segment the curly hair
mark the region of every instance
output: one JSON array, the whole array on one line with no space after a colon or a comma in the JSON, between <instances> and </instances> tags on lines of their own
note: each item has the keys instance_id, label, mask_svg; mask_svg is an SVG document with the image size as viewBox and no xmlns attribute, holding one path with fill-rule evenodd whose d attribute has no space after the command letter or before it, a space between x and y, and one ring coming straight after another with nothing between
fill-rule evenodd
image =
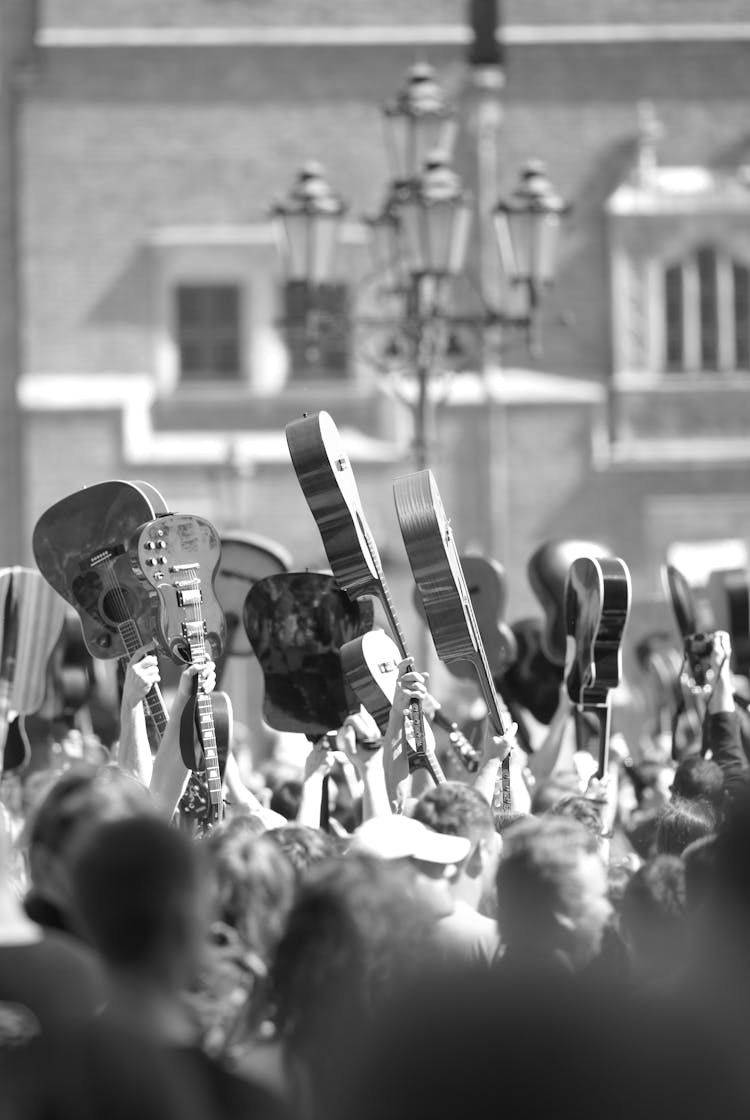
<instances>
[{"instance_id":1,"label":"curly hair","mask_svg":"<svg viewBox=\"0 0 750 1120\"><path fill-rule=\"evenodd\" d=\"M204 845L216 886L219 919L237 931L246 947L254 951L264 963L268 963L280 938L292 903L295 884L295 873L291 863L278 845L268 838L268 834L257 835L251 820L238 815L226 821L212 831Z\"/></svg>"},{"instance_id":2,"label":"curly hair","mask_svg":"<svg viewBox=\"0 0 750 1120\"><path fill-rule=\"evenodd\" d=\"M474 844L493 835L495 829L492 811L487 801L478 791L464 783L455 781L444 783L424 793L416 804L412 815L416 820L439 833L467 838Z\"/></svg>"},{"instance_id":3,"label":"curly hair","mask_svg":"<svg viewBox=\"0 0 750 1120\"><path fill-rule=\"evenodd\" d=\"M304 876L312 867L339 854L339 849L333 837L319 829L304 825L291 823L268 831L265 836L285 854L294 869L298 880Z\"/></svg>"}]
</instances>

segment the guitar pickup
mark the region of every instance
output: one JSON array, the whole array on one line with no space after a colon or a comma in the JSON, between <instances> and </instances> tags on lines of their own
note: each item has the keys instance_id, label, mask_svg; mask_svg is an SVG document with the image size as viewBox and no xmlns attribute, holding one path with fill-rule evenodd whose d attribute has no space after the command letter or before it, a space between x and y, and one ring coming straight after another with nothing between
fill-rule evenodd
<instances>
[{"instance_id":1,"label":"guitar pickup","mask_svg":"<svg viewBox=\"0 0 750 1120\"><path fill-rule=\"evenodd\" d=\"M177 589L177 599L179 607L184 607L194 605L200 605L203 600L201 588L195 588L190 590L186 589Z\"/></svg>"},{"instance_id":2,"label":"guitar pickup","mask_svg":"<svg viewBox=\"0 0 750 1120\"><path fill-rule=\"evenodd\" d=\"M191 638L201 637L207 634L207 624L204 619L200 622L182 623L182 629L183 635L189 642Z\"/></svg>"}]
</instances>

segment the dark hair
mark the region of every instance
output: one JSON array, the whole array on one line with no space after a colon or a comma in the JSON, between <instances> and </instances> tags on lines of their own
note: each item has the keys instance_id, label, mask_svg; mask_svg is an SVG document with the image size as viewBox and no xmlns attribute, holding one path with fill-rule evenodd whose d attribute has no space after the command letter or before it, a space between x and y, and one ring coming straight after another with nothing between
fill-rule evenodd
<instances>
[{"instance_id":1,"label":"dark hair","mask_svg":"<svg viewBox=\"0 0 750 1120\"><path fill-rule=\"evenodd\" d=\"M656 854L663 854L680 856L686 847L693 842L714 832L717 824L716 813L706 801L687 801L676 799L663 808L659 816L654 845Z\"/></svg>"},{"instance_id":2,"label":"dark hair","mask_svg":"<svg viewBox=\"0 0 750 1120\"><path fill-rule=\"evenodd\" d=\"M72 879L76 910L93 943L109 966L138 970L151 968L165 950L180 947L180 938L187 936L188 926L198 911L197 891L200 880L200 847L194 844L182 833L155 817L143 815L129 819L102 823L87 831L72 858Z\"/></svg>"},{"instance_id":3,"label":"dark hair","mask_svg":"<svg viewBox=\"0 0 750 1120\"><path fill-rule=\"evenodd\" d=\"M302 782L294 779L290 779L281 783L271 796L270 808L290 821L295 821L299 809L302 793Z\"/></svg>"},{"instance_id":4,"label":"dark hair","mask_svg":"<svg viewBox=\"0 0 750 1120\"><path fill-rule=\"evenodd\" d=\"M279 1030L296 1050L320 1061L326 1053L334 1062L337 1057L337 1041L343 1045L349 1031L358 1030L378 1002L397 991L400 983L424 957L434 916L419 902L413 870L404 864L353 853L343 861L330 862L314 869L302 884L272 966L271 977Z\"/></svg>"},{"instance_id":5,"label":"dark hair","mask_svg":"<svg viewBox=\"0 0 750 1120\"><path fill-rule=\"evenodd\" d=\"M695 841L686 847L682 854L685 873L685 882L686 902L688 910L692 911L708 898L714 881L715 871L715 836L708 836Z\"/></svg>"},{"instance_id":6,"label":"dark hair","mask_svg":"<svg viewBox=\"0 0 750 1120\"><path fill-rule=\"evenodd\" d=\"M686 910L686 884L684 863L679 857L671 855L657 855L645 863L633 874L625 887L620 910L622 928L640 955L646 957L655 968L668 965L678 959L680 941L682 937Z\"/></svg>"},{"instance_id":7,"label":"dark hair","mask_svg":"<svg viewBox=\"0 0 750 1120\"><path fill-rule=\"evenodd\" d=\"M308 872L311 867L323 861L336 857L339 853L338 845L331 835L318 829L305 825L289 824L269 831L264 835L284 853L294 869L298 880Z\"/></svg>"},{"instance_id":8,"label":"dark hair","mask_svg":"<svg viewBox=\"0 0 750 1120\"><path fill-rule=\"evenodd\" d=\"M531 819L514 825L504 836L503 849L497 872L498 922L502 938L509 948L525 949L534 944L542 944L555 937L558 926L556 916L562 914L576 920L580 914L581 894L579 871L581 857L598 853L597 839L582 825L571 818L550 816Z\"/></svg>"},{"instance_id":9,"label":"dark hair","mask_svg":"<svg viewBox=\"0 0 750 1120\"><path fill-rule=\"evenodd\" d=\"M577 820L597 839L601 838L603 826L603 820L602 807L581 794L568 794L555 803L547 812L550 816L566 817Z\"/></svg>"},{"instance_id":10,"label":"dark hair","mask_svg":"<svg viewBox=\"0 0 750 1120\"><path fill-rule=\"evenodd\" d=\"M532 795L531 811L533 815L539 815L546 812L564 797L579 792L579 785L577 779L572 775L567 779L560 776L549 778L539 782L535 785Z\"/></svg>"},{"instance_id":11,"label":"dark hair","mask_svg":"<svg viewBox=\"0 0 750 1120\"><path fill-rule=\"evenodd\" d=\"M672 797L684 800L704 799L717 807L721 803L723 788L723 773L720 766L712 760L706 759L699 754L682 760L675 770L672 787Z\"/></svg>"},{"instance_id":12,"label":"dark hair","mask_svg":"<svg viewBox=\"0 0 750 1120\"><path fill-rule=\"evenodd\" d=\"M258 836L248 818L240 816L231 818L214 829L208 837L205 848L216 886L218 917L238 932L245 946L253 951L267 964L281 936L294 894L295 872L290 862L278 846L267 838L268 834Z\"/></svg>"},{"instance_id":13,"label":"dark hair","mask_svg":"<svg viewBox=\"0 0 750 1120\"><path fill-rule=\"evenodd\" d=\"M481 840L492 836L495 830L492 811L488 802L478 791L464 783L452 781L441 784L421 795L411 816L438 833L467 838L475 845Z\"/></svg>"},{"instance_id":14,"label":"dark hair","mask_svg":"<svg viewBox=\"0 0 750 1120\"><path fill-rule=\"evenodd\" d=\"M71 767L60 776L46 793L32 815L28 829L29 848L43 847L59 855L75 837L80 827L149 812L153 807L149 793L139 781L115 765L96 766L84 763Z\"/></svg>"}]
</instances>

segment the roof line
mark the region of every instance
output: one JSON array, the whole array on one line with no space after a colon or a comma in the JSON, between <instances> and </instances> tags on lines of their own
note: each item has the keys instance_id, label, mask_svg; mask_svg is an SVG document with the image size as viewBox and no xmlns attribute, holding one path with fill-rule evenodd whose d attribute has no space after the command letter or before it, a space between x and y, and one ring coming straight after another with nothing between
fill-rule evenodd
<instances>
[{"instance_id":1,"label":"roof line","mask_svg":"<svg viewBox=\"0 0 750 1120\"><path fill-rule=\"evenodd\" d=\"M231 46L314 46L431 45L440 46L465 45L471 41L471 30L467 25L382 26L210 27L85 27L77 28L49 27L38 29L35 42L41 48L89 48ZM614 23L594 25L573 24L547 25L509 25L499 29L498 40L509 46L601 44L662 42L728 42L750 40L750 20L730 23Z\"/></svg>"}]
</instances>

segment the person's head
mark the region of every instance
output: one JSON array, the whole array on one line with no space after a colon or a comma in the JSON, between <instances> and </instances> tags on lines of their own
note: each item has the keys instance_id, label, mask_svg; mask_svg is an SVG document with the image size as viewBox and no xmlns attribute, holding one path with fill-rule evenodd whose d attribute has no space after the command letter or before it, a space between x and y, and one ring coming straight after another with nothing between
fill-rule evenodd
<instances>
[{"instance_id":1,"label":"person's head","mask_svg":"<svg viewBox=\"0 0 750 1120\"><path fill-rule=\"evenodd\" d=\"M685 868L679 856L657 855L645 863L631 876L625 888L620 909L620 927L627 950L631 971L636 980L664 977L681 962L685 930L686 901Z\"/></svg>"},{"instance_id":2,"label":"person's head","mask_svg":"<svg viewBox=\"0 0 750 1120\"><path fill-rule=\"evenodd\" d=\"M576 969L581 968L597 955L605 926L611 914L605 869L598 852L597 840L577 821L562 817L542 817L518 823L506 831L497 875L498 919L501 936L508 950L518 957L564 958Z\"/></svg>"},{"instance_id":3,"label":"person's head","mask_svg":"<svg viewBox=\"0 0 750 1120\"><path fill-rule=\"evenodd\" d=\"M316 864L336 857L339 853L338 845L331 835L321 830L305 825L291 823L268 831L265 835L287 858L294 870L298 881Z\"/></svg>"},{"instance_id":4,"label":"person's head","mask_svg":"<svg viewBox=\"0 0 750 1120\"><path fill-rule=\"evenodd\" d=\"M447 782L427 791L417 802L412 814L413 818L439 834L463 837L470 841L469 854L460 866L460 873L454 884L458 893L474 906L478 905L483 894L492 884L496 870L500 847L495 830L492 809L484 797L475 789L461 782Z\"/></svg>"},{"instance_id":5,"label":"person's head","mask_svg":"<svg viewBox=\"0 0 750 1120\"><path fill-rule=\"evenodd\" d=\"M271 968L272 996L277 1008L277 1027L288 1052L306 1065L318 1100L348 1065L347 1055L357 1042L378 1005L398 992L402 983L425 961L432 917L419 900L414 873L406 863L351 852L344 860L323 864L312 869L301 886Z\"/></svg>"},{"instance_id":6,"label":"person's head","mask_svg":"<svg viewBox=\"0 0 750 1120\"><path fill-rule=\"evenodd\" d=\"M211 914L202 847L151 814L97 824L83 834L70 857L74 904L84 930L110 970L174 994L190 981L197 967Z\"/></svg>"},{"instance_id":7,"label":"person's head","mask_svg":"<svg viewBox=\"0 0 750 1120\"><path fill-rule=\"evenodd\" d=\"M580 793L580 785L577 775L571 773L566 775L560 775L538 782L535 786L532 794L531 809L531 814L537 816L548 811L563 798Z\"/></svg>"},{"instance_id":8,"label":"person's head","mask_svg":"<svg viewBox=\"0 0 750 1120\"><path fill-rule=\"evenodd\" d=\"M685 801L676 798L662 809L659 817L654 844L656 854L663 854L680 856L688 845L699 839L710 835L715 831L717 823L716 813L708 803L703 801Z\"/></svg>"},{"instance_id":9,"label":"person's head","mask_svg":"<svg viewBox=\"0 0 750 1120\"><path fill-rule=\"evenodd\" d=\"M65 771L49 789L31 816L26 833L32 887L35 893L58 906L67 913L70 909L71 895L69 855L87 830L102 822L124 819L154 811L148 792L143 785L117 766L97 767L85 764L79 764Z\"/></svg>"},{"instance_id":10,"label":"person's head","mask_svg":"<svg viewBox=\"0 0 750 1120\"><path fill-rule=\"evenodd\" d=\"M267 964L281 935L292 902L295 885L295 872L289 860L277 844L268 839L268 834L257 836L250 818L239 816L225 821L212 831L204 846L216 893L216 909L219 920L237 931L243 944Z\"/></svg>"},{"instance_id":11,"label":"person's head","mask_svg":"<svg viewBox=\"0 0 750 1120\"><path fill-rule=\"evenodd\" d=\"M431 910L436 919L454 912L455 904L452 887L459 874L459 869L472 851L469 837L437 832L411 816L389 815L369 819L356 829L350 841L348 854L371 856L394 864L401 863L409 867L422 900Z\"/></svg>"},{"instance_id":12,"label":"person's head","mask_svg":"<svg viewBox=\"0 0 750 1120\"><path fill-rule=\"evenodd\" d=\"M299 809L302 792L302 782L295 779L290 779L283 782L276 788L271 797L270 808L290 821L295 821Z\"/></svg>"},{"instance_id":13,"label":"person's head","mask_svg":"<svg viewBox=\"0 0 750 1120\"><path fill-rule=\"evenodd\" d=\"M717 808L720 807L723 794L723 772L717 763L698 754L682 760L675 769L671 790L672 799L687 801L703 800Z\"/></svg>"}]
</instances>

